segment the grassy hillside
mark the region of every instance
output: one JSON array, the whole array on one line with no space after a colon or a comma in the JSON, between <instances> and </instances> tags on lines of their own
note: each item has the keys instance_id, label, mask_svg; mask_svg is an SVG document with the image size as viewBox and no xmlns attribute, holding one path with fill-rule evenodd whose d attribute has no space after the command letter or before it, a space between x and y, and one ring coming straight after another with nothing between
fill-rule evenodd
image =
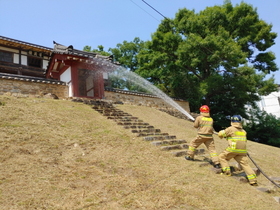
<instances>
[{"instance_id":1,"label":"grassy hillside","mask_svg":"<svg viewBox=\"0 0 280 210\"><path fill-rule=\"evenodd\" d=\"M242 183L231 177L227 177L213 173L209 165L202 166L203 160L208 154L196 157L197 161L191 162L187 161L182 157L173 157L170 152L163 151L138 137L129 130L123 128L91 108L91 106L76 102L38 98L19 98L4 96L0 96L0 161L1 165L0 176L0 209L47 209L56 210L67 209L71 210L92 209L116 210L121 209L198 209L202 210L247 209L280 209L280 205L272 197L280 195L279 189L269 194L260 191L246 183ZM192 127L193 123L176 118L152 108L138 106L118 105L117 108L129 113L172 135L176 135L178 139L185 139L189 142L196 135L196 131ZM248 149L252 157L269 176L280 176L279 162L280 158L280 149L249 141ZM215 137L218 154L228 145L226 141ZM261 186L269 186L269 181L261 174L258 179Z\"/></svg>"}]
</instances>

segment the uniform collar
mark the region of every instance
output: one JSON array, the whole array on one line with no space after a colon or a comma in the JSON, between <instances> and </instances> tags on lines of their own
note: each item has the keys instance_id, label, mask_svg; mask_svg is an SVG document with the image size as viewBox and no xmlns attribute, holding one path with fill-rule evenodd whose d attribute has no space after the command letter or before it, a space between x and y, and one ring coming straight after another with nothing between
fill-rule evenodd
<instances>
[{"instance_id":1,"label":"uniform collar","mask_svg":"<svg viewBox=\"0 0 280 210\"><path fill-rule=\"evenodd\" d=\"M205 117L210 117L210 113L203 113L201 112L200 114Z\"/></svg>"},{"instance_id":2,"label":"uniform collar","mask_svg":"<svg viewBox=\"0 0 280 210\"><path fill-rule=\"evenodd\" d=\"M242 124L238 122L231 122L231 125L237 128L242 128Z\"/></svg>"}]
</instances>

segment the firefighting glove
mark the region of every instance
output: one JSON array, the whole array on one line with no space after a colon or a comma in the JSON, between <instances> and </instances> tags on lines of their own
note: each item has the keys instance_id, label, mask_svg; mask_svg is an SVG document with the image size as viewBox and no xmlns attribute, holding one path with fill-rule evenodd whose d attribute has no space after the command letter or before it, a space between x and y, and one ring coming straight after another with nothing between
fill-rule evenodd
<instances>
[{"instance_id":1,"label":"firefighting glove","mask_svg":"<svg viewBox=\"0 0 280 210\"><path fill-rule=\"evenodd\" d=\"M221 132L220 130L218 134L219 138L223 139L222 138L226 137L225 131L223 130L221 130Z\"/></svg>"}]
</instances>

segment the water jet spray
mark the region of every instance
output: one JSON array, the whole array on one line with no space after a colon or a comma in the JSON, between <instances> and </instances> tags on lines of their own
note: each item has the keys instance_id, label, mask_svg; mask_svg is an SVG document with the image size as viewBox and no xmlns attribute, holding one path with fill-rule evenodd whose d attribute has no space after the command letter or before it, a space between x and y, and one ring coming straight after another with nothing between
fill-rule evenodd
<instances>
[{"instance_id":1,"label":"water jet spray","mask_svg":"<svg viewBox=\"0 0 280 210\"><path fill-rule=\"evenodd\" d=\"M189 118L190 120L194 121L194 118L184 109L172 99L168 96L162 91L145 79L137 74L122 67L119 67L115 70L117 74L114 75L119 78L124 78L130 81L134 84L135 84L160 98L173 107Z\"/></svg>"}]
</instances>

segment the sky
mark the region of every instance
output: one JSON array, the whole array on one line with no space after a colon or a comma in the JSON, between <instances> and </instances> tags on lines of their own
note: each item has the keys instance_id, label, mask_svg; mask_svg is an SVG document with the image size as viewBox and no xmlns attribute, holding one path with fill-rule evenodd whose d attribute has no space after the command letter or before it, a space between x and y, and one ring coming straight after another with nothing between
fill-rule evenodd
<instances>
[{"instance_id":1,"label":"sky","mask_svg":"<svg viewBox=\"0 0 280 210\"><path fill-rule=\"evenodd\" d=\"M178 10L184 8L198 12L212 6L224 4L224 0L121 0L24 0L0 0L0 35L22 41L53 48L53 41L67 46L72 45L76 49L81 50L87 45L96 50L98 45L103 45L106 52L110 48L115 48L117 44L126 41L131 42L135 37L139 37L143 41L151 40L151 34L155 32L158 26L163 19L163 16L173 19ZM272 31L278 33L278 37L275 39L276 44L268 50L275 52L277 65L280 69L280 23L278 14L280 6L280 0L243 0L243 2L250 4L257 9L260 18L266 22L273 25ZM274 73L276 83L280 85L280 70ZM240 4L242 0L231 0L233 5Z\"/></svg>"}]
</instances>

